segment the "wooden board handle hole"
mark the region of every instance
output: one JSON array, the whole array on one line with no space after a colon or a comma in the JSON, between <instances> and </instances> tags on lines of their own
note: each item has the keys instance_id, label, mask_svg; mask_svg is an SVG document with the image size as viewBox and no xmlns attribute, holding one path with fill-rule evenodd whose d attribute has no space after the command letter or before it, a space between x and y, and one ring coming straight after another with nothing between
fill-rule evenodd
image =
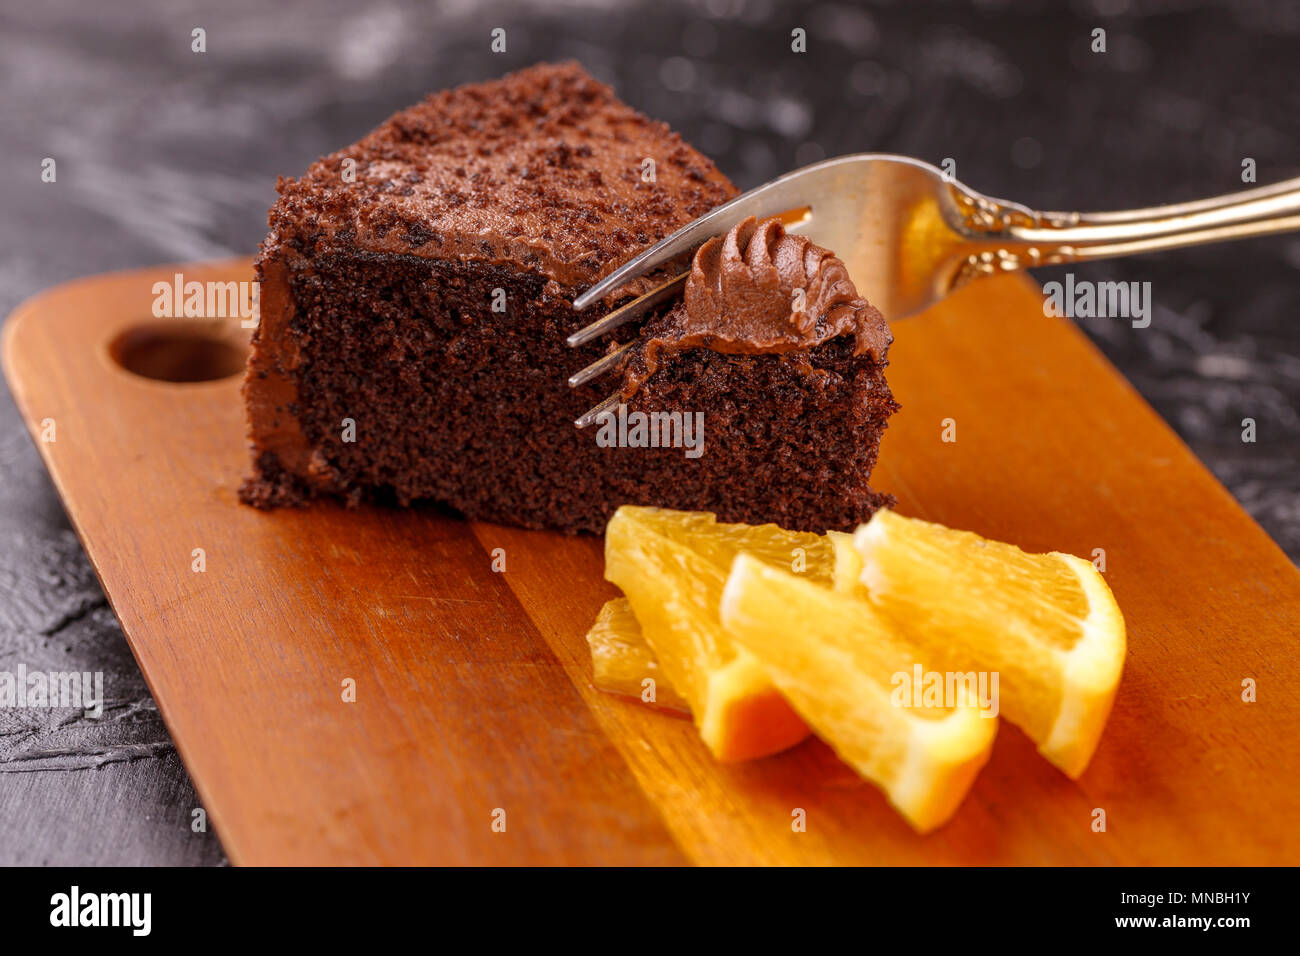
<instances>
[{"instance_id":1,"label":"wooden board handle hole","mask_svg":"<svg viewBox=\"0 0 1300 956\"><path fill-rule=\"evenodd\" d=\"M220 380L242 373L245 367L248 349L245 342L232 338L225 323L215 326L174 321L142 324L127 329L116 336L109 344L109 355L121 367L139 376L158 381L177 383L190 383Z\"/></svg>"}]
</instances>

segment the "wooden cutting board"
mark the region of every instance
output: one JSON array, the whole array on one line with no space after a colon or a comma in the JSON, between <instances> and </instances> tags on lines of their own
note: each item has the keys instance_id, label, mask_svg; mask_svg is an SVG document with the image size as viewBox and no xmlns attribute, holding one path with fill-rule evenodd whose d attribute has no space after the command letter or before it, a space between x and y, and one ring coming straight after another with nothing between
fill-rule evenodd
<instances>
[{"instance_id":1,"label":"wooden cutting board","mask_svg":"<svg viewBox=\"0 0 1300 956\"><path fill-rule=\"evenodd\" d=\"M123 369L165 370L188 338L190 373L219 373L237 366L248 334L235 321L152 320L154 281L250 279L248 261L142 269L56 287L19 307L4 329L4 372L228 854L236 864L677 864L681 863L1262 864L1300 859L1297 728L1300 724L1300 573L1120 376L1068 321L1044 317L1036 288L1014 277L978 282L925 315L897 325L889 379L903 407L886 434L875 484L898 495L900 511L1042 550L1106 554L1106 575L1129 622L1129 657L1113 715L1091 767L1076 784L1047 764L1018 730L1003 721L991 760L953 822L928 837L917 837L879 795L815 740L776 757L736 767L714 764L688 722L594 690L584 632L613 589L602 580L601 541L459 521L432 510L347 510L331 505L261 514L235 500L247 463L238 374L204 382L158 382ZM506 573L492 572L490 552L505 548ZM1258 702L1242 701L1244 679L1256 681ZM941 441L944 418L956 422L956 442ZM1105 810L1106 832L1093 831L1094 809ZM791 827L797 808L806 812L806 832ZM343 701L347 679L355 682L356 702ZM207 570L192 569L201 547Z\"/></svg>"}]
</instances>

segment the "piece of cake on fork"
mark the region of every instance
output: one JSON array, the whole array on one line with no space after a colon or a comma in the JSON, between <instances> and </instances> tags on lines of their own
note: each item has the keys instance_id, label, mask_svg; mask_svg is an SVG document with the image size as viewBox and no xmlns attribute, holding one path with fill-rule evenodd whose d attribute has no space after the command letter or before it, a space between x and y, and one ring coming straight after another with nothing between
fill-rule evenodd
<instances>
[{"instance_id":1,"label":"piece of cake on fork","mask_svg":"<svg viewBox=\"0 0 1300 956\"><path fill-rule=\"evenodd\" d=\"M615 345L608 341L571 350L564 339L606 311L668 276L648 277L579 314L572 298L626 260L737 193L712 163L665 126L632 110L576 64L536 65L500 79L440 93L396 115L354 145L319 160L299 179L282 179L257 264L261 312L244 387L254 461L241 498L258 507L298 504L318 495L405 504L425 500L447 504L472 519L570 531L600 531L620 503L713 511L723 520L817 531L852 528L889 500L867 483L885 422L895 407L883 374L889 334L880 314L859 297L838 259L771 222L743 225L696 254L685 298L650 317L622 375L570 390L566 377ZM612 420L578 430L573 420L619 387L627 404Z\"/></svg>"}]
</instances>

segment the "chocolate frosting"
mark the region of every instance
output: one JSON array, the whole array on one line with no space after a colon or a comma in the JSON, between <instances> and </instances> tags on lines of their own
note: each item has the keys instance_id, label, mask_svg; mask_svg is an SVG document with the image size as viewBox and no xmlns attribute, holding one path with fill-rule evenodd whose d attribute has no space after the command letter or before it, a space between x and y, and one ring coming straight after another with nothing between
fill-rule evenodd
<instances>
[{"instance_id":1,"label":"chocolate frosting","mask_svg":"<svg viewBox=\"0 0 1300 956\"><path fill-rule=\"evenodd\" d=\"M883 362L892 337L882 314L859 295L842 260L805 237L787 233L779 219L758 220L749 216L723 236L710 239L696 251L685 287L684 300L648 329L645 341L628 365L624 392L631 393L671 354L687 348L705 348L728 354L784 354L804 351L840 336L854 336L854 355L869 355L875 362Z\"/></svg>"}]
</instances>

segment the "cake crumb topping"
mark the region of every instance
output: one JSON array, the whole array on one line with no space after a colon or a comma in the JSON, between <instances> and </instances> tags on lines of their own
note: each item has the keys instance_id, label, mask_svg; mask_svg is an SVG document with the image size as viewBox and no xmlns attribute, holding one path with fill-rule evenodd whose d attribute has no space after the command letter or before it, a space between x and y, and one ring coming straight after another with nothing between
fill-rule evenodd
<instances>
[{"instance_id":1,"label":"cake crumb topping","mask_svg":"<svg viewBox=\"0 0 1300 956\"><path fill-rule=\"evenodd\" d=\"M264 249L287 245L306 257L334 247L353 246L363 251L471 261L526 268L573 290L589 286L629 258L735 195L737 190L716 167L662 123L651 120L626 105L575 62L536 65L497 80L438 93L397 114L354 145L317 160L301 178L278 181L280 197L268 216L272 232Z\"/></svg>"}]
</instances>

